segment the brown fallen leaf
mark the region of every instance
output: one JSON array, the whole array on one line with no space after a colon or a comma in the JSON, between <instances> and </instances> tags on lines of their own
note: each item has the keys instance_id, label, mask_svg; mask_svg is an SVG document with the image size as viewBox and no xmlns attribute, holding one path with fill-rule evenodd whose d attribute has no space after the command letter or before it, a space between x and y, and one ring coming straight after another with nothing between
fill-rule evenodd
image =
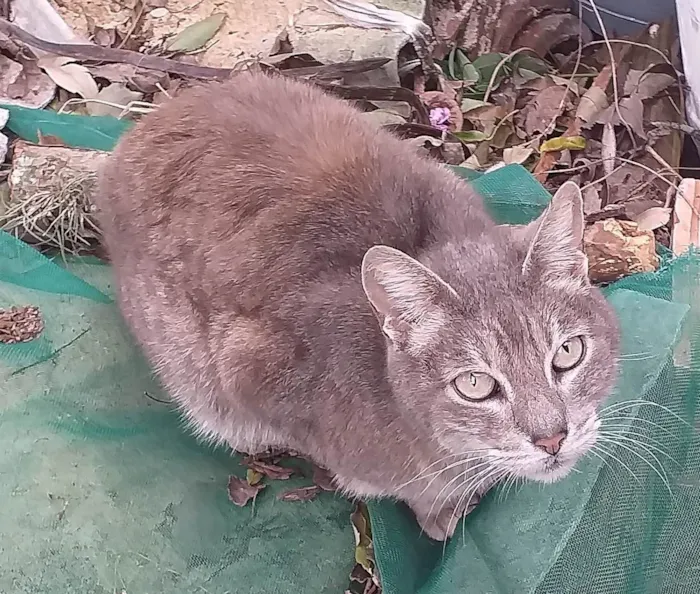
<instances>
[{"instance_id":1,"label":"brown fallen leaf","mask_svg":"<svg viewBox=\"0 0 700 594\"><path fill-rule=\"evenodd\" d=\"M50 103L55 94L56 86L50 77L38 68L35 62L21 59L13 60L0 53L0 95L3 99L2 102L32 108L43 108Z\"/></svg>"},{"instance_id":2,"label":"brown fallen leaf","mask_svg":"<svg viewBox=\"0 0 700 594\"><path fill-rule=\"evenodd\" d=\"M628 73L628 79L625 84L625 94L638 96L642 100L649 99L655 97L668 88L676 84L677 81L675 77L665 73L659 72L648 72L646 73L641 73L636 83L628 84L630 77Z\"/></svg>"},{"instance_id":3,"label":"brown fallen leaf","mask_svg":"<svg viewBox=\"0 0 700 594\"><path fill-rule=\"evenodd\" d=\"M584 214L587 216L600 211L602 207L602 200L599 192L596 186L589 186L582 190Z\"/></svg>"},{"instance_id":4,"label":"brown fallen leaf","mask_svg":"<svg viewBox=\"0 0 700 594\"><path fill-rule=\"evenodd\" d=\"M74 58L58 56L52 56L50 57L40 58L37 63L58 86L72 93L78 94L85 99L94 99L98 94L99 90L97 84L86 67L80 64L75 63Z\"/></svg>"},{"instance_id":5,"label":"brown fallen leaf","mask_svg":"<svg viewBox=\"0 0 700 594\"><path fill-rule=\"evenodd\" d=\"M37 130L38 142L39 146L53 146L64 147L68 146L58 137L53 135L48 135L42 134L40 130Z\"/></svg>"},{"instance_id":6,"label":"brown fallen leaf","mask_svg":"<svg viewBox=\"0 0 700 594\"><path fill-rule=\"evenodd\" d=\"M525 107L526 114L524 124L527 134L531 137L538 133L549 133L551 125L556 123L556 120L561 113L562 108L566 108L567 102L565 99L568 94L568 89L557 85L553 85L544 89L536 94L534 98Z\"/></svg>"},{"instance_id":7,"label":"brown fallen leaf","mask_svg":"<svg viewBox=\"0 0 700 594\"><path fill-rule=\"evenodd\" d=\"M312 479L315 485L326 491L334 492L336 488L333 483L333 477L330 472L325 469L314 464L313 467L313 475Z\"/></svg>"},{"instance_id":8,"label":"brown fallen leaf","mask_svg":"<svg viewBox=\"0 0 700 594\"><path fill-rule=\"evenodd\" d=\"M279 494L277 498L281 501L289 502L310 501L316 498L322 489L316 485L289 490Z\"/></svg>"},{"instance_id":9,"label":"brown fallen leaf","mask_svg":"<svg viewBox=\"0 0 700 594\"><path fill-rule=\"evenodd\" d=\"M243 460L243 464L250 469L260 473L269 478L275 480L287 480L295 473L294 469L287 468L251 457L248 457Z\"/></svg>"},{"instance_id":10,"label":"brown fallen leaf","mask_svg":"<svg viewBox=\"0 0 700 594\"><path fill-rule=\"evenodd\" d=\"M246 480L230 475L227 489L229 498L231 502L240 507L244 507L248 502L252 500L254 501L261 490L265 488L265 484L250 485Z\"/></svg>"},{"instance_id":11,"label":"brown fallen leaf","mask_svg":"<svg viewBox=\"0 0 700 594\"><path fill-rule=\"evenodd\" d=\"M644 112L644 106L639 95L633 95L633 96L621 99L619 105L619 114L614 105L611 105L598 115L596 122L604 125L609 123L614 126L623 125L625 121L630 126L637 136L644 139L646 135L643 124Z\"/></svg>"},{"instance_id":12,"label":"brown fallen leaf","mask_svg":"<svg viewBox=\"0 0 700 594\"><path fill-rule=\"evenodd\" d=\"M592 85L581 98L574 117L581 122L581 127L586 128L590 127L595 124L600 113L608 107L609 103L605 90L597 85Z\"/></svg>"},{"instance_id":13,"label":"brown fallen leaf","mask_svg":"<svg viewBox=\"0 0 700 594\"><path fill-rule=\"evenodd\" d=\"M533 147L520 145L520 146L505 148L503 152L503 161L507 164L522 164L531 156L534 151Z\"/></svg>"}]
</instances>

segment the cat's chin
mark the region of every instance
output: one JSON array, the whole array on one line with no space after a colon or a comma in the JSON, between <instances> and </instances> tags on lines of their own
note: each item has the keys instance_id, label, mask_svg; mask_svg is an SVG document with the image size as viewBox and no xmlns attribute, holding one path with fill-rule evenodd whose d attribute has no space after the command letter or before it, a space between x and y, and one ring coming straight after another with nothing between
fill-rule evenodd
<instances>
[{"instance_id":1,"label":"cat's chin","mask_svg":"<svg viewBox=\"0 0 700 594\"><path fill-rule=\"evenodd\" d=\"M575 465L575 462L557 460L556 459L549 461L549 460L541 464L536 468L528 469L524 474L524 478L543 483L553 483L563 478L569 474Z\"/></svg>"}]
</instances>

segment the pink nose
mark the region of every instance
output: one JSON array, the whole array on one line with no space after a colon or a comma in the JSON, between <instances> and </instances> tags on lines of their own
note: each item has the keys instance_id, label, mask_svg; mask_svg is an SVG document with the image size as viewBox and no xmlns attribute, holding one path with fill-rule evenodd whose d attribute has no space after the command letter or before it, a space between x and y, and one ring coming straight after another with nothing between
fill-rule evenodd
<instances>
[{"instance_id":1,"label":"pink nose","mask_svg":"<svg viewBox=\"0 0 700 594\"><path fill-rule=\"evenodd\" d=\"M542 449L551 455L556 455L560 450L563 442L567 436L567 432L560 432L552 436L535 439L533 444Z\"/></svg>"}]
</instances>

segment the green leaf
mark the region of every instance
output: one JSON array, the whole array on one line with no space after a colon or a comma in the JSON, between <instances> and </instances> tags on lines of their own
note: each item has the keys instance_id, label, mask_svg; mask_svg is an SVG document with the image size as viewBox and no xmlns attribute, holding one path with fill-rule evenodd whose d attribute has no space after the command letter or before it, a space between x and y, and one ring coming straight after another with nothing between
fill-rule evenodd
<instances>
[{"instance_id":1,"label":"green leaf","mask_svg":"<svg viewBox=\"0 0 700 594\"><path fill-rule=\"evenodd\" d=\"M461 78L465 83L470 84L476 83L479 79L480 76L478 71L461 49L456 55L457 63L461 73Z\"/></svg>"},{"instance_id":2,"label":"green leaf","mask_svg":"<svg viewBox=\"0 0 700 594\"><path fill-rule=\"evenodd\" d=\"M540 152L552 152L566 150L583 150L586 146L586 139L581 136L567 136L569 137L562 136L545 141L540 147Z\"/></svg>"},{"instance_id":3,"label":"green leaf","mask_svg":"<svg viewBox=\"0 0 700 594\"><path fill-rule=\"evenodd\" d=\"M541 76L548 73L550 69L546 62L545 62L538 57L534 55L526 53L518 53L512 59L512 63L515 68L528 70Z\"/></svg>"},{"instance_id":4,"label":"green leaf","mask_svg":"<svg viewBox=\"0 0 700 594\"><path fill-rule=\"evenodd\" d=\"M461 141L466 143L470 143L481 142L489 138L485 133L477 130L471 130L469 131L462 131L454 132L454 135Z\"/></svg>"},{"instance_id":5,"label":"green leaf","mask_svg":"<svg viewBox=\"0 0 700 594\"><path fill-rule=\"evenodd\" d=\"M542 77L541 75L534 71L527 69L523 68L519 68L514 72L524 81L528 81L537 79Z\"/></svg>"},{"instance_id":6,"label":"green leaf","mask_svg":"<svg viewBox=\"0 0 700 594\"><path fill-rule=\"evenodd\" d=\"M223 24L227 16L225 13L215 13L205 19L189 26L169 40L165 47L166 50L172 52L189 52L202 48L216 34Z\"/></svg>"},{"instance_id":7,"label":"green leaf","mask_svg":"<svg viewBox=\"0 0 700 594\"><path fill-rule=\"evenodd\" d=\"M457 76L455 70L455 58L458 50L457 46L453 47L448 56L447 63L447 73L449 78L453 80L457 80Z\"/></svg>"},{"instance_id":8,"label":"green leaf","mask_svg":"<svg viewBox=\"0 0 700 594\"><path fill-rule=\"evenodd\" d=\"M506 54L498 53L488 53L490 54L485 54L475 59L472 64L479 73L480 77L480 82L488 82L492 76L494 71L499 63L506 57ZM504 74L509 72L505 65L500 70L500 74Z\"/></svg>"},{"instance_id":9,"label":"green leaf","mask_svg":"<svg viewBox=\"0 0 700 594\"><path fill-rule=\"evenodd\" d=\"M73 147L107 151L112 150L122 135L134 124L130 121L117 119L111 116L88 116L69 114L59 114L53 111L33 109L11 105L0 105L0 107L7 110L10 115L6 128L24 140L35 143L39 143L39 132L43 136L53 136L61 140L65 145Z\"/></svg>"}]
</instances>

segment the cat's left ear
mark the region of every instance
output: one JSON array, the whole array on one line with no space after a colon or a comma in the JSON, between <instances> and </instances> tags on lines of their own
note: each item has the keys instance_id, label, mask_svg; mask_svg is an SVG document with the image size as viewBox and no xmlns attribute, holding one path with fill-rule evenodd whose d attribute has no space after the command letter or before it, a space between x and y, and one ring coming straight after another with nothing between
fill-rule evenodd
<instances>
[{"instance_id":1,"label":"cat's left ear","mask_svg":"<svg viewBox=\"0 0 700 594\"><path fill-rule=\"evenodd\" d=\"M528 243L528 249L522 266L523 274L534 270L546 282L557 284L568 284L573 283L588 284L588 261L583 249L583 239L585 224L582 193L577 184L569 181L563 184L554 195L550 203L540 217L526 226L514 232Z\"/></svg>"},{"instance_id":2,"label":"cat's left ear","mask_svg":"<svg viewBox=\"0 0 700 594\"><path fill-rule=\"evenodd\" d=\"M434 273L419 262L402 252L387 246L379 245L371 248L365 254L362 264L362 281L364 290L379 319L383 332L397 350L406 350L414 354L418 353L433 340L437 333L446 321L445 302L457 296L453 288Z\"/></svg>"}]
</instances>

